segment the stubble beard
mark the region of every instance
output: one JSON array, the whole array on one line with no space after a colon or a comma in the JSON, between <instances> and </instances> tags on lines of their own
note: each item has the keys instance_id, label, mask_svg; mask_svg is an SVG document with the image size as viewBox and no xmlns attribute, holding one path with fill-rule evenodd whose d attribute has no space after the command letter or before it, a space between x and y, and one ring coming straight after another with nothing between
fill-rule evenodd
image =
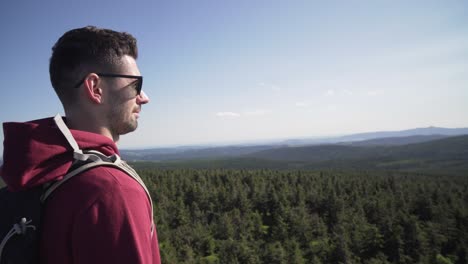
<instances>
[{"instance_id":1,"label":"stubble beard","mask_svg":"<svg viewBox=\"0 0 468 264\"><path fill-rule=\"evenodd\" d=\"M133 111L131 113L129 108L125 108L125 102L123 102L114 97L111 102L112 107L108 115L109 125L112 135L123 135L134 131L138 128L138 123L137 119L133 115Z\"/></svg>"}]
</instances>

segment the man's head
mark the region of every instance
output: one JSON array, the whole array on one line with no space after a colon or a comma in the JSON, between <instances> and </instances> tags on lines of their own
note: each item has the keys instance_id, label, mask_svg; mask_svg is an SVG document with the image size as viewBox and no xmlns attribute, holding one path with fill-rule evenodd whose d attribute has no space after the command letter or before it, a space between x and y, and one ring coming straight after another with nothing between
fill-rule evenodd
<instances>
[{"instance_id":1,"label":"man's head","mask_svg":"<svg viewBox=\"0 0 468 264\"><path fill-rule=\"evenodd\" d=\"M76 120L87 119L95 123L76 125L80 127L91 127L83 129L103 134L110 134L115 141L119 135L136 130L138 114L142 104L148 103L148 99L141 89L142 78L136 63L138 52L135 38L127 33L89 26L82 28L74 29L67 32L59 39L52 49L52 55L49 68L52 85L63 105L68 119L69 115ZM100 127L98 131L92 127Z\"/></svg>"}]
</instances>

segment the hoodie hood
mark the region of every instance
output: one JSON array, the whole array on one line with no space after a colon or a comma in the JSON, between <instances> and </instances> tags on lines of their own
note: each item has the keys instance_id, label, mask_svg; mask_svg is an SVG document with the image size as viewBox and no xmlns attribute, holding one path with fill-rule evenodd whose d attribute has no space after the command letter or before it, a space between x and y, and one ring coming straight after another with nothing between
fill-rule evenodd
<instances>
[{"instance_id":1,"label":"hoodie hood","mask_svg":"<svg viewBox=\"0 0 468 264\"><path fill-rule=\"evenodd\" d=\"M3 123L4 137L4 144L3 165L0 169L0 175L11 191L18 191L28 189L48 182L62 179L70 168L74 160L73 155L74 151L65 137L55 123L53 118L47 118L36 120L23 123L11 122ZM96 150L106 155L119 154L115 143L110 139L102 135L89 132L69 129L81 149L85 150L90 149Z\"/></svg>"}]
</instances>

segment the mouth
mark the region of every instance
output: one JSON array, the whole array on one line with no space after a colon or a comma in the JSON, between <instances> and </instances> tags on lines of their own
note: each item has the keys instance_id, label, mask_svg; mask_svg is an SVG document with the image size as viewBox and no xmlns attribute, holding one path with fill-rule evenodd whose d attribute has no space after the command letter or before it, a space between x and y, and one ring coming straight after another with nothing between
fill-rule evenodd
<instances>
[{"instance_id":1,"label":"mouth","mask_svg":"<svg viewBox=\"0 0 468 264\"><path fill-rule=\"evenodd\" d=\"M139 118L141 110L142 109L138 109L136 110L132 113L136 118Z\"/></svg>"}]
</instances>

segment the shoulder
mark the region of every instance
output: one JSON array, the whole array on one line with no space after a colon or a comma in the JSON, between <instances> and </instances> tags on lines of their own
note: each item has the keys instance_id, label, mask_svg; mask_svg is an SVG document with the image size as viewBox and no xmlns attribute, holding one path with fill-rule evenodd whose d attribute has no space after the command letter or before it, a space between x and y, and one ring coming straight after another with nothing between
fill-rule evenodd
<instances>
[{"instance_id":1,"label":"shoulder","mask_svg":"<svg viewBox=\"0 0 468 264\"><path fill-rule=\"evenodd\" d=\"M97 203L102 204L110 204L117 206L133 201L142 203L148 199L146 193L140 184L128 174L117 168L105 166L100 166L88 170L76 175L63 184L51 195L49 203L53 204L56 203L63 204L59 201L67 201L70 207L74 207L74 209L79 211L84 210ZM59 205L61 208L63 205Z\"/></svg>"},{"instance_id":2,"label":"shoulder","mask_svg":"<svg viewBox=\"0 0 468 264\"><path fill-rule=\"evenodd\" d=\"M105 166L98 166L83 172L69 180L75 187L79 187L85 189L100 190L114 189L133 190L131 189L139 190L143 190L138 182L125 172L120 169L115 167Z\"/></svg>"}]
</instances>

